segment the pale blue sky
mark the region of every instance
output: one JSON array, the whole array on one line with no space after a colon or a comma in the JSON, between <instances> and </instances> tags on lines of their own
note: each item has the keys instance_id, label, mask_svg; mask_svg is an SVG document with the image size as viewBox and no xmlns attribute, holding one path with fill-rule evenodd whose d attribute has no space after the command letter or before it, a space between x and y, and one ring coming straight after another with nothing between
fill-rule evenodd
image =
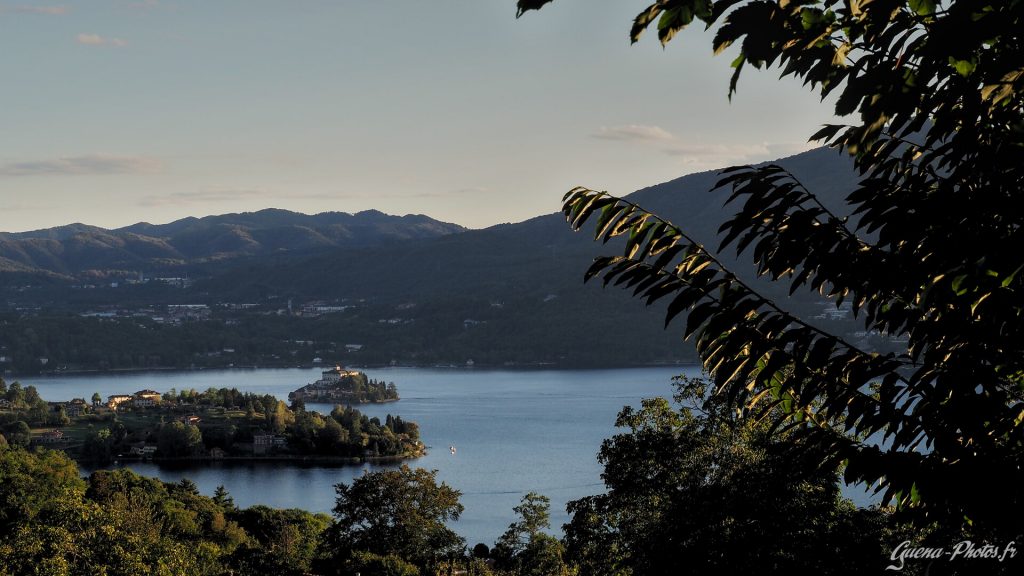
<instances>
[{"instance_id":1,"label":"pale blue sky","mask_svg":"<svg viewBox=\"0 0 1024 576\"><path fill-rule=\"evenodd\" d=\"M794 80L778 81L778 72L747 72L731 105L726 98L731 56L712 57L709 36L696 28L662 49L653 35L631 47L627 37L630 20L648 2L616 0L561 0L516 21L514 0L105 0L38 2L0 1L0 127L0 231L18 231L78 222L110 227L272 207L308 212L378 209L394 214L421 213L475 228L556 211L562 194L577 183L622 194L692 172L787 155L806 148L806 137L831 118L827 107Z\"/></svg>"}]
</instances>

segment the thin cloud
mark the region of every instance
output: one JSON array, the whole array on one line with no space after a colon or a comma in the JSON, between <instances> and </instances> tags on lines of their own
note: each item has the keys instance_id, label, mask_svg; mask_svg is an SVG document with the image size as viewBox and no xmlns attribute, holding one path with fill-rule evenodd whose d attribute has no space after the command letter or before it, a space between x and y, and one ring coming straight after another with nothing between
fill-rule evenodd
<instances>
[{"instance_id":1,"label":"thin cloud","mask_svg":"<svg viewBox=\"0 0 1024 576\"><path fill-rule=\"evenodd\" d=\"M119 38L104 37L97 34L87 33L81 33L76 36L76 41L80 44L91 46L100 46L107 45L117 47L123 47L128 45L127 41Z\"/></svg>"},{"instance_id":2,"label":"thin cloud","mask_svg":"<svg viewBox=\"0 0 1024 576\"><path fill-rule=\"evenodd\" d=\"M772 160L802 152L811 149L813 145L801 143L724 144L704 143L696 144L680 143L662 150L665 154L680 158L684 164L697 167L717 168L733 164L758 162Z\"/></svg>"},{"instance_id":3,"label":"thin cloud","mask_svg":"<svg viewBox=\"0 0 1024 576\"><path fill-rule=\"evenodd\" d=\"M161 162L155 158L105 155L83 155L85 156L70 157L47 160L12 162L0 166L0 176L37 176L92 175L129 174L152 173L160 170L162 166Z\"/></svg>"},{"instance_id":4,"label":"thin cloud","mask_svg":"<svg viewBox=\"0 0 1024 576\"><path fill-rule=\"evenodd\" d=\"M612 127L602 126L597 133L591 134L592 138L608 140L623 141L670 141L676 139L671 133L659 126L630 124L631 125L615 126Z\"/></svg>"},{"instance_id":5,"label":"thin cloud","mask_svg":"<svg viewBox=\"0 0 1024 576\"><path fill-rule=\"evenodd\" d=\"M57 16L62 16L68 14L70 9L64 6L16 6L10 7L0 6L0 13L29 14L33 14Z\"/></svg>"}]
</instances>

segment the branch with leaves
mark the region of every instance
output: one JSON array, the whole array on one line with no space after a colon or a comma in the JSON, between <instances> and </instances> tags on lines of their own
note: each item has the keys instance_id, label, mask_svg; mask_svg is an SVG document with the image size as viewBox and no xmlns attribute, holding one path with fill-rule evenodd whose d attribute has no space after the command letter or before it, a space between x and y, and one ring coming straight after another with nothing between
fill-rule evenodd
<instances>
[{"instance_id":1,"label":"branch with leaves","mask_svg":"<svg viewBox=\"0 0 1024 576\"><path fill-rule=\"evenodd\" d=\"M693 339L706 370L716 379L717 395L736 407L783 415L779 423L811 438L827 466L843 462L848 480L874 483L888 498L950 520L1003 525L1009 510L1024 511L1024 285L1024 217L1015 202L1024 184L1024 1L984 2L913 0L658 0L639 13L629 33L634 43L651 27L665 45L696 20L715 30L714 52L734 51L730 98L745 66L779 69L833 100L836 116L856 118L847 124L825 126L811 138L851 154L861 179L847 197L851 214L842 217L825 208L795 177L776 165L727 169L717 187L729 187L740 209L721 229L723 250L734 245L737 255L749 254L759 275L788 283L790 293L808 288L839 304L847 300L864 329L907 343L899 355L866 351L800 320L738 279L715 256L676 227L623 200L580 187L564 198L564 212L575 229L596 218L595 239L625 238L622 255L597 259L585 276L631 289L648 302L668 300L668 320L686 311L685 337ZM519 16L551 0L520 0Z\"/></svg>"}]
</instances>

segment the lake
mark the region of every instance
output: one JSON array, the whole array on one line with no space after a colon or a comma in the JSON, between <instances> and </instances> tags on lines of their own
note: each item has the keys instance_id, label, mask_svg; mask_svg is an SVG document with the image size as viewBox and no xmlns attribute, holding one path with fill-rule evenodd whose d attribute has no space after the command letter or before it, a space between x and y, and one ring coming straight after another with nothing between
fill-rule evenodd
<instances>
[{"instance_id":1,"label":"lake","mask_svg":"<svg viewBox=\"0 0 1024 576\"><path fill-rule=\"evenodd\" d=\"M672 395L672 376L682 373L699 375L697 367L656 367L606 370L504 370L389 368L364 370L370 378L395 382L402 399L395 403L359 406L360 411L383 420L388 412L418 423L429 454L408 464L438 470L438 478L462 492L463 516L450 526L466 539L470 546L480 541L491 545L515 518L512 509L527 492L534 491L550 497L552 527L557 531L569 519L564 507L568 501L604 491L596 455L604 439L615 433L614 419L624 405L638 406L641 398ZM399 465L305 466L277 463L219 463L179 466L132 462L127 466L139 473L172 482L187 477L196 482L202 493L210 496L218 485L224 485L240 507L256 504L329 512L334 503L334 484L348 483L368 469L395 468ZM130 394L140 390L231 388L287 399L287 393L319 378L320 369L263 369L243 370L108 374L21 378L22 385L35 385L43 399L54 401L100 395ZM306 409L329 412L332 406L310 403Z\"/></svg>"}]
</instances>

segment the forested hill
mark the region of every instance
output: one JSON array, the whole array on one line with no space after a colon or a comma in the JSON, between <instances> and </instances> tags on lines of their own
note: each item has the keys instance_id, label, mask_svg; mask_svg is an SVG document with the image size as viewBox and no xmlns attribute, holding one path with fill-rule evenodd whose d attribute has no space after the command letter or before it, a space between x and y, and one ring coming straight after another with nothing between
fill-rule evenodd
<instances>
[{"instance_id":1,"label":"forested hill","mask_svg":"<svg viewBox=\"0 0 1024 576\"><path fill-rule=\"evenodd\" d=\"M539 296L572 294L581 289L581 278L594 254L609 253L609 248L594 243L586 232L572 233L560 212L513 224L506 224L420 241L365 248L335 250L312 257L272 263L251 263L228 270L201 284L211 294L230 294L235 298L256 298L272 293L304 298L390 298L439 297L461 293L481 298L500 299L515 296ZM732 215L732 207L723 207L729 190L709 191L719 178L717 172L703 172L640 190L628 196L632 201L672 221L712 248L718 248L718 227ZM856 181L850 160L831 150L817 149L779 161L819 196L823 203L842 215L847 212L842 201ZM552 204L557 206L558 197L553 195Z\"/></svg>"},{"instance_id":2,"label":"forested hill","mask_svg":"<svg viewBox=\"0 0 1024 576\"><path fill-rule=\"evenodd\" d=\"M600 282L582 283L583 274L596 254L614 254L618 248L593 242L588 232L572 233L561 214L550 214L522 222L425 238L303 253L299 250L220 263L185 288L150 284L71 289L61 285L7 288L7 307L38 307L40 319L20 318L18 331L31 326L36 333L9 344L11 351L31 340L40 343L19 354L28 357L21 369L29 369L37 356L73 366L94 366L100 357L107 367L211 365L230 362L263 365L305 363L318 356L364 365L394 362L419 365L475 363L479 365L530 364L586 366L660 363L694 360L692 349L680 342L681 327L664 331L662 311L649 309L621 289L602 289ZM717 247L717 229L733 212L722 207L727 191L708 192L719 176L707 171L634 192L630 199L667 217L710 246ZM850 161L829 150L815 150L781 161L838 213L845 213L842 199L855 183ZM142 329L130 315L167 316L166 305L205 304L211 312L206 321ZM56 311L67 314L114 309L124 321L80 328L70 321L41 318ZM805 293L786 305L804 317L822 315L823 301ZM97 330L108 330L120 353L114 356L99 349ZM784 286L763 285L771 297L787 298ZM738 272L751 275L748 256L736 261ZM292 341L316 341L312 349L296 349ZM77 333L92 333L89 343L72 341ZM68 360L57 350L76 350L80 356ZM256 307L242 312L230 305L242 303ZM235 350L232 356L219 355L222 347ZM552 193L552 205L557 206L560 194ZM307 313L318 305L327 310Z\"/></svg>"},{"instance_id":3,"label":"forested hill","mask_svg":"<svg viewBox=\"0 0 1024 576\"><path fill-rule=\"evenodd\" d=\"M266 209L258 212L187 218L161 225L141 223L113 230L79 224L21 233L0 233L0 272L36 273L73 279L90 278L114 278L141 274L179 276L204 274L204 265L222 264L236 259L291 254L304 256L337 247L360 247L403 240L422 239L463 231L464 227L438 221L422 215L392 216L376 211L366 211L355 214L332 212L309 215L276 209Z\"/></svg>"}]
</instances>

